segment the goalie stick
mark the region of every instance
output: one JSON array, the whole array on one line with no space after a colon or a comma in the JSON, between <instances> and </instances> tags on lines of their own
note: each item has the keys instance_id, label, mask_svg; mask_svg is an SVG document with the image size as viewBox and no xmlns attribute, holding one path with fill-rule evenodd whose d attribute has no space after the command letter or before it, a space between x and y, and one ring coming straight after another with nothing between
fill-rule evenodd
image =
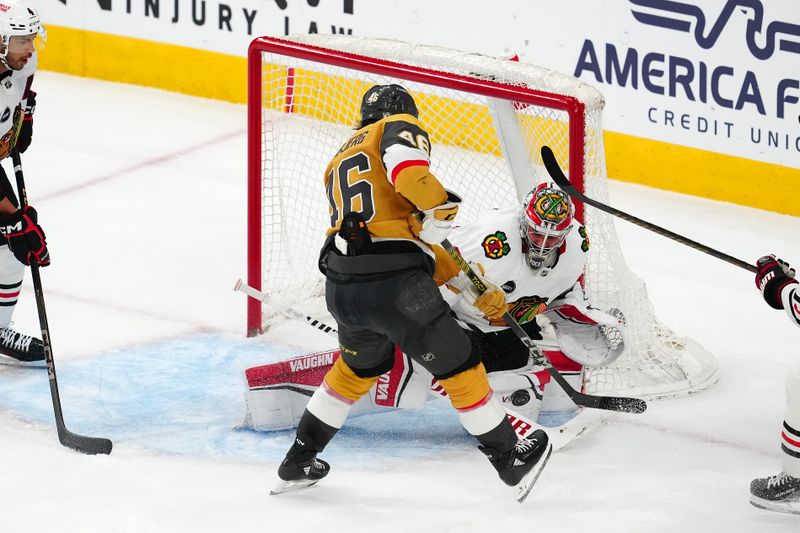
<instances>
[{"instance_id":1,"label":"goalie stick","mask_svg":"<svg viewBox=\"0 0 800 533\"><path fill-rule=\"evenodd\" d=\"M112 441L104 438L85 436L69 431L65 425L60 398L45 306L43 292L38 263L31 260L30 267L35 295L45 357L55 418L58 437L61 444L72 449L85 454L110 454L112 449ZM17 150L12 150L12 157L21 207L28 204L20 156Z\"/></svg>"},{"instance_id":2,"label":"goalie stick","mask_svg":"<svg viewBox=\"0 0 800 533\"><path fill-rule=\"evenodd\" d=\"M572 197L605 212L675 241L754 273L758 272L757 266L753 265L681 235L602 203L589 197L577 190L564 174L556 159L554 154L548 146L542 146L541 153L544 165L554 182L565 192Z\"/></svg>"},{"instance_id":3,"label":"goalie stick","mask_svg":"<svg viewBox=\"0 0 800 533\"><path fill-rule=\"evenodd\" d=\"M290 318L305 320L311 325L324 332L336 336L337 332L335 328L302 313L290 307L279 312ZM268 295L248 285L239 279L234 286L234 290L245 294L268 305L272 305L272 302Z\"/></svg>"},{"instance_id":4,"label":"goalie stick","mask_svg":"<svg viewBox=\"0 0 800 533\"><path fill-rule=\"evenodd\" d=\"M589 395L576 391L538 348L524 330L507 311L502 318L527 348L531 356L537 364L543 366L575 404L586 407L615 411L634 413L643 413L647 407L646 402L640 399L634 398ZM459 267L469 278L480 294L484 293L487 289L484 283L449 240L445 239L441 244L445 250L449 253Z\"/></svg>"}]
</instances>

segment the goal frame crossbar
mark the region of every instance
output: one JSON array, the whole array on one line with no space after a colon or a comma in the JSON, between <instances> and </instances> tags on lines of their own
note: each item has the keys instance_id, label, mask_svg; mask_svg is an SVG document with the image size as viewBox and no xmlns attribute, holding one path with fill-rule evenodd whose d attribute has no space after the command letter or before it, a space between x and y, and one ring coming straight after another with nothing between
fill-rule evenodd
<instances>
[{"instance_id":1,"label":"goal frame crossbar","mask_svg":"<svg viewBox=\"0 0 800 533\"><path fill-rule=\"evenodd\" d=\"M449 89L478 94L482 96L549 108L564 112L568 115L568 175L570 182L582 191L584 174L584 140L586 124L584 103L576 97L536 90L530 88L409 65L272 37L258 37L251 42L248 53L248 285L262 291L262 198L263 162L261 149L264 120L262 105L262 94L263 53L272 53L344 68L372 73ZM263 332L262 302L247 298L247 336L255 336ZM583 205L576 202L576 216L583 221Z\"/></svg>"}]
</instances>

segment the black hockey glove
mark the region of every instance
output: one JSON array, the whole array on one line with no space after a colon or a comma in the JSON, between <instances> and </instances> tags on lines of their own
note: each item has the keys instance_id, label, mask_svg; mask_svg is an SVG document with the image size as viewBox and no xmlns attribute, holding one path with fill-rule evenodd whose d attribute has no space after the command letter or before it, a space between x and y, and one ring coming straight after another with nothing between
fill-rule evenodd
<instances>
[{"instance_id":1,"label":"black hockey glove","mask_svg":"<svg viewBox=\"0 0 800 533\"><path fill-rule=\"evenodd\" d=\"M24 153L30 145L32 140L33 115L35 108L36 101L35 103L36 92L31 91L30 95L27 100L27 103L24 110L25 113L15 147L20 153Z\"/></svg>"},{"instance_id":2,"label":"black hockey glove","mask_svg":"<svg viewBox=\"0 0 800 533\"><path fill-rule=\"evenodd\" d=\"M776 309L784 309L781 297L781 293L784 287L790 284L795 284L799 282L794 278L795 274L795 270L791 268L789 264L777 258L773 255L767 255L758 259L757 263L758 271L756 275L756 286L761 292L766 302L772 307Z\"/></svg>"},{"instance_id":3,"label":"black hockey glove","mask_svg":"<svg viewBox=\"0 0 800 533\"><path fill-rule=\"evenodd\" d=\"M32 260L36 261L40 266L46 266L50 264L50 259L44 232L37 222L38 218L36 210L30 206L25 206L23 209L9 215L0 215L0 231L6 238L10 249L18 260L26 265L30 265Z\"/></svg>"},{"instance_id":4,"label":"black hockey glove","mask_svg":"<svg viewBox=\"0 0 800 533\"><path fill-rule=\"evenodd\" d=\"M22 122L16 145L16 149L21 153L24 153L30 145L32 138L32 127L33 121L32 117L26 116Z\"/></svg>"}]
</instances>

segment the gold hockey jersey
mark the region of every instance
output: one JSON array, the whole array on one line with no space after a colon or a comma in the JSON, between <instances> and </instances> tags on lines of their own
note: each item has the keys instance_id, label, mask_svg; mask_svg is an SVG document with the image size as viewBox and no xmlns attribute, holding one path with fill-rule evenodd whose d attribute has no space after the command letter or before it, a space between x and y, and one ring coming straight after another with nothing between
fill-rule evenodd
<instances>
[{"instance_id":1,"label":"gold hockey jersey","mask_svg":"<svg viewBox=\"0 0 800 533\"><path fill-rule=\"evenodd\" d=\"M338 232L343 216L352 211L360 212L366 221L369 232L373 239L407 239L419 242L412 231L412 226L417 225L416 212L440 205L448 199L445 189L429 171L430 140L416 118L406 114L398 114L386 118L358 130L344 143L326 168L324 180L329 203L330 225L327 235Z\"/></svg>"},{"instance_id":2,"label":"gold hockey jersey","mask_svg":"<svg viewBox=\"0 0 800 533\"><path fill-rule=\"evenodd\" d=\"M432 251L436 261L435 282L440 285L459 273L454 263L440 246L431 246L415 238L421 226L416 212L443 204L448 198L443 186L430 172L430 143L428 135L413 115L399 114L390 116L356 131L342 146L326 168L324 181L329 202L330 226L326 235L331 235L339 230L343 216L352 211L362 212L372 239L404 239L411 240Z\"/></svg>"}]
</instances>

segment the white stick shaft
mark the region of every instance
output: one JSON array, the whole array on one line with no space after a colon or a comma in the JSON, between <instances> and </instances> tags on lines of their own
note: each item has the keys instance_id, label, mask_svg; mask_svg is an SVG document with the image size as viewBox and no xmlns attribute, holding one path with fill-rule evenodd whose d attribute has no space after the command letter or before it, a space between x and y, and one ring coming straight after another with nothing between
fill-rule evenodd
<instances>
[{"instance_id":1,"label":"white stick shaft","mask_svg":"<svg viewBox=\"0 0 800 533\"><path fill-rule=\"evenodd\" d=\"M269 297L264 293L246 284L240 279L239 279L235 285L234 290L240 291L257 300L267 303L271 302L270 301Z\"/></svg>"},{"instance_id":2,"label":"white stick shaft","mask_svg":"<svg viewBox=\"0 0 800 533\"><path fill-rule=\"evenodd\" d=\"M318 329L336 336L337 332L335 328L302 313L290 307L278 310L280 314L282 314L290 318L304 320ZM234 290L241 292L272 307L275 307L268 295L248 285L240 279L235 284Z\"/></svg>"}]
</instances>

